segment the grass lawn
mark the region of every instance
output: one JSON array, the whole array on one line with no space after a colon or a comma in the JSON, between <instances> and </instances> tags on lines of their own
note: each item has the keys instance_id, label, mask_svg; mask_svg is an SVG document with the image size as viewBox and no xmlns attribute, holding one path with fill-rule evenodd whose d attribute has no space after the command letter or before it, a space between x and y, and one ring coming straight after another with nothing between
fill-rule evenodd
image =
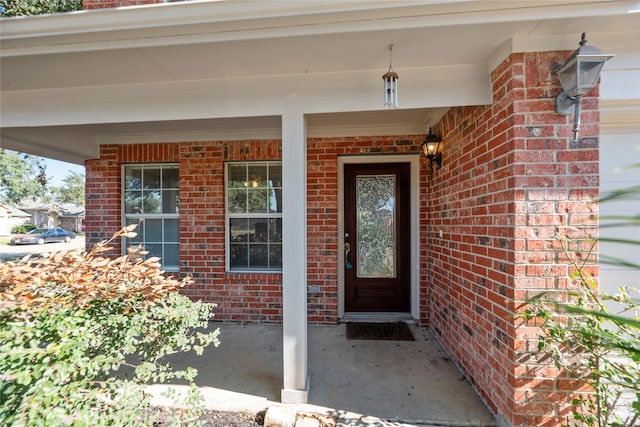
<instances>
[{"instance_id":1,"label":"grass lawn","mask_svg":"<svg viewBox=\"0 0 640 427\"><path fill-rule=\"evenodd\" d=\"M0 237L0 245L8 245L10 241L10 238L6 237Z\"/></svg>"}]
</instances>

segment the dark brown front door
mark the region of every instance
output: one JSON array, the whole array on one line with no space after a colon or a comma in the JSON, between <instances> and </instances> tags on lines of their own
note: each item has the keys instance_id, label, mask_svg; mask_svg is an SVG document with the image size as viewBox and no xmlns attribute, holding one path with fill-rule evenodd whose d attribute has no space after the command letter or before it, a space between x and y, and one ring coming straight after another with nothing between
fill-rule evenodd
<instances>
[{"instance_id":1,"label":"dark brown front door","mask_svg":"<svg viewBox=\"0 0 640 427\"><path fill-rule=\"evenodd\" d=\"M344 199L345 248L345 312L409 312L410 305L410 163L405 163L379 164L347 164L344 171L345 183Z\"/></svg>"}]
</instances>

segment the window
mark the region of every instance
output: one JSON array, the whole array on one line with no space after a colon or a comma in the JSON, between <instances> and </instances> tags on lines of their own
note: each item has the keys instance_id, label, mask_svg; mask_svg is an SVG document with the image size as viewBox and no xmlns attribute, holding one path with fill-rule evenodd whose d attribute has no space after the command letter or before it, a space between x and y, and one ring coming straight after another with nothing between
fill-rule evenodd
<instances>
[{"instance_id":1,"label":"window","mask_svg":"<svg viewBox=\"0 0 640 427\"><path fill-rule=\"evenodd\" d=\"M123 185L124 191L123 202L124 224L140 223L136 230L138 234L135 238L127 239L126 246L135 246L142 244L145 250L149 252L148 256L160 256L163 267L166 271L179 271L179 170L177 164L136 164L123 166Z\"/></svg>"},{"instance_id":2,"label":"window","mask_svg":"<svg viewBox=\"0 0 640 427\"><path fill-rule=\"evenodd\" d=\"M281 162L277 162L240 162L227 164L226 185L227 237L227 266L229 271L282 271L282 173Z\"/></svg>"}]
</instances>

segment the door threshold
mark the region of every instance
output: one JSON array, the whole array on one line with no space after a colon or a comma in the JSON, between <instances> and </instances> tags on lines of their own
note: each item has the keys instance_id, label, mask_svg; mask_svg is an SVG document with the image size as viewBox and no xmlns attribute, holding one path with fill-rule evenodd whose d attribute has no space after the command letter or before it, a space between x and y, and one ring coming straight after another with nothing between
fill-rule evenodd
<instances>
[{"instance_id":1,"label":"door threshold","mask_svg":"<svg viewBox=\"0 0 640 427\"><path fill-rule=\"evenodd\" d=\"M349 322L377 322L381 323L388 322L399 322L401 321L409 323L415 323L416 321L410 313L403 313L371 312L347 312L342 317L340 321L344 323Z\"/></svg>"}]
</instances>

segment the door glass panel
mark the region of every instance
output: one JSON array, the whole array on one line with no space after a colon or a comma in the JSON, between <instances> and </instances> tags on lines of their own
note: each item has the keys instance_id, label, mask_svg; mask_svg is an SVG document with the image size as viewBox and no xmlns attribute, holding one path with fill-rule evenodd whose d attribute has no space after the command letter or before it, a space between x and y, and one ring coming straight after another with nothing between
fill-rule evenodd
<instances>
[{"instance_id":1,"label":"door glass panel","mask_svg":"<svg viewBox=\"0 0 640 427\"><path fill-rule=\"evenodd\" d=\"M357 241L356 245L357 255L357 277L362 278L396 278L395 230L396 226L395 209L395 175L376 175L372 176L362 175L356 177L356 213Z\"/></svg>"}]
</instances>

